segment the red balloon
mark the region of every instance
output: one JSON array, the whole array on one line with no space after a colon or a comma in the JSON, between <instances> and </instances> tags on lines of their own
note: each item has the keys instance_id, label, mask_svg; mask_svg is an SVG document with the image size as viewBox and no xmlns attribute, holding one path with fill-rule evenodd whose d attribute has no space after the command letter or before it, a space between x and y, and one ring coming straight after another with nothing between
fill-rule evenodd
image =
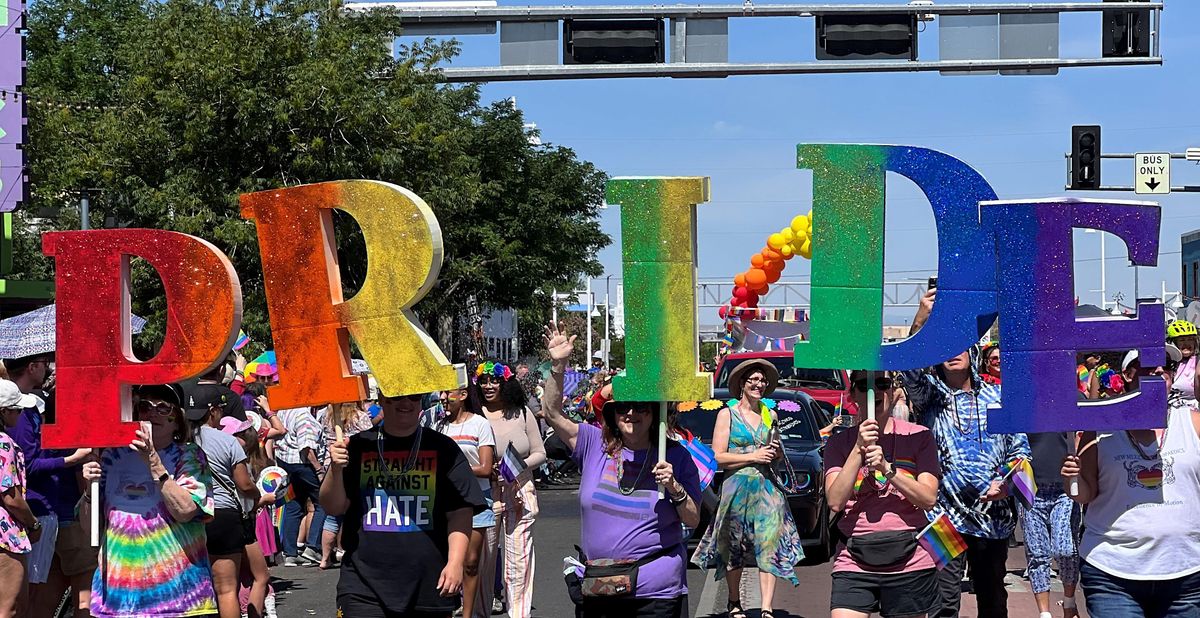
<instances>
[{"instance_id":1,"label":"red balloon","mask_svg":"<svg viewBox=\"0 0 1200 618\"><path fill-rule=\"evenodd\" d=\"M752 292L748 292L748 294L745 300L747 306L752 307L757 307L760 296Z\"/></svg>"},{"instance_id":2,"label":"red balloon","mask_svg":"<svg viewBox=\"0 0 1200 618\"><path fill-rule=\"evenodd\" d=\"M728 306L721 306L718 310L718 314L721 319L726 319L728 312Z\"/></svg>"},{"instance_id":3,"label":"red balloon","mask_svg":"<svg viewBox=\"0 0 1200 618\"><path fill-rule=\"evenodd\" d=\"M781 275L781 270L766 270L767 278L767 283L775 283L780 279Z\"/></svg>"},{"instance_id":4,"label":"red balloon","mask_svg":"<svg viewBox=\"0 0 1200 618\"><path fill-rule=\"evenodd\" d=\"M747 297L748 291L745 287L735 287L732 294L733 298L743 300Z\"/></svg>"},{"instance_id":5,"label":"red balloon","mask_svg":"<svg viewBox=\"0 0 1200 618\"><path fill-rule=\"evenodd\" d=\"M769 287L765 282L760 289L754 291L760 296L766 296L769 292Z\"/></svg>"},{"instance_id":6,"label":"red balloon","mask_svg":"<svg viewBox=\"0 0 1200 618\"><path fill-rule=\"evenodd\" d=\"M769 247L763 249L761 254L766 260L770 261L774 260L775 261L782 260L783 258L782 253Z\"/></svg>"},{"instance_id":7,"label":"red balloon","mask_svg":"<svg viewBox=\"0 0 1200 618\"><path fill-rule=\"evenodd\" d=\"M758 289L767 283L767 277L766 272L761 269L756 268L748 271L745 277L747 286L752 290L758 291Z\"/></svg>"},{"instance_id":8,"label":"red balloon","mask_svg":"<svg viewBox=\"0 0 1200 618\"><path fill-rule=\"evenodd\" d=\"M762 267L763 270L769 272L773 271L777 273L781 272L784 268L784 263L781 258L780 260L771 260L765 261Z\"/></svg>"}]
</instances>

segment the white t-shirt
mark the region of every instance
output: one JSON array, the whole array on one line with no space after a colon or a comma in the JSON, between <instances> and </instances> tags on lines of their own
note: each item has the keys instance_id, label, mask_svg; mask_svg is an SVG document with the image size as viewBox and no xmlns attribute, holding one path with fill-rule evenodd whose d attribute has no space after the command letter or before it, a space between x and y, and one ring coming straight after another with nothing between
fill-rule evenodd
<instances>
[{"instance_id":1,"label":"white t-shirt","mask_svg":"<svg viewBox=\"0 0 1200 618\"><path fill-rule=\"evenodd\" d=\"M478 466L480 463L479 448L489 446L493 448L493 461L496 461L495 449L496 443L491 425L488 420L481 416L473 415L463 423L450 423L437 425L440 431L455 441L466 456L472 466ZM476 477L477 482L485 492L490 490L490 479L486 478Z\"/></svg>"}]
</instances>

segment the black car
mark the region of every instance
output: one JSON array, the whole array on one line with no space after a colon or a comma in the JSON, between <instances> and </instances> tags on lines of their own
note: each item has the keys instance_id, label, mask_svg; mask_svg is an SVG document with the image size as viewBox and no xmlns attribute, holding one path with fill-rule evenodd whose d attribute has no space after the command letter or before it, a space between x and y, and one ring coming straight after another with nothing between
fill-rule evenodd
<instances>
[{"instance_id":1,"label":"black car","mask_svg":"<svg viewBox=\"0 0 1200 618\"><path fill-rule=\"evenodd\" d=\"M777 390L771 396L777 401L793 401L800 407L798 411L776 410L782 442L786 456L796 474L799 490L786 496L795 521L806 557L806 562L819 563L827 561L831 553L829 530L829 510L824 496L823 444L819 434L821 427L828 424L827 416L810 396L802 392ZM711 446L717 412L697 408L679 415L679 424ZM706 509L702 512L700 525L692 537L697 541L707 529L714 511ZM714 398L725 401L729 398L728 389L714 389ZM718 471L712 487L719 495L722 473Z\"/></svg>"}]
</instances>

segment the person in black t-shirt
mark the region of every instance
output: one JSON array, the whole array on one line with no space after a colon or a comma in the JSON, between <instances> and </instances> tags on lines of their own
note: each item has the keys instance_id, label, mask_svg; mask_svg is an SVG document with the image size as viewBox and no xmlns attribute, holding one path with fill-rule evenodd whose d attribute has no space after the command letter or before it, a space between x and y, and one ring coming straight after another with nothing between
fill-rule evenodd
<instances>
[{"instance_id":1,"label":"person in black t-shirt","mask_svg":"<svg viewBox=\"0 0 1200 618\"><path fill-rule=\"evenodd\" d=\"M469 462L454 440L420 425L421 395L380 398L384 416L382 428L330 443L331 468L320 489L320 504L329 515L345 515L343 533L345 553L337 593L338 614L347 618L447 617L457 608L472 519L486 504Z\"/></svg>"}]
</instances>

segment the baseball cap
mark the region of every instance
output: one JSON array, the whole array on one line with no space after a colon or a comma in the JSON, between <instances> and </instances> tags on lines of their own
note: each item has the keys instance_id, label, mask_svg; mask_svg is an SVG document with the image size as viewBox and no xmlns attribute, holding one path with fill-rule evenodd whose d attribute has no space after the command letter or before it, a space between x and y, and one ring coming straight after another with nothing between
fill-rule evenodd
<instances>
[{"instance_id":1,"label":"baseball cap","mask_svg":"<svg viewBox=\"0 0 1200 618\"><path fill-rule=\"evenodd\" d=\"M1178 363L1182 360L1182 353L1174 344L1166 344L1165 347L1166 356L1170 361ZM1122 361L1121 368L1123 372L1135 361L1139 359L1139 353L1136 348L1127 352Z\"/></svg>"},{"instance_id":2,"label":"baseball cap","mask_svg":"<svg viewBox=\"0 0 1200 618\"><path fill-rule=\"evenodd\" d=\"M247 418L241 397L224 385L201 383L192 387L188 394L188 408L202 408L206 411L213 406L218 406L222 408L222 417L231 417L244 422ZM204 416L198 413L198 417L191 420L198 420Z\"/></svg>"},{"instance_id":3,"label":"baseball cap","mask_svg":"<svg viewBox=\"0 0 1200 618\"><path fill-rule=\"evenodd\" d=\"M154 398L169 402L182 408L184 397L183 389L177 384L160 384L158 385L143 385L135 387L135 393L143 399Z\"/></svg>"},{"instance_id":4,"label":"baseball cap","mask_svg":"<svg viewBox=\"0 0 1200 618\"><path fill-rule=\"evenodd\" d=\"M19 387L14 382L7 380L0 380L0 408L30 408L37 407L39 399L35 396L31 394L22 393Z\"/></svg>"}]
</instances>

